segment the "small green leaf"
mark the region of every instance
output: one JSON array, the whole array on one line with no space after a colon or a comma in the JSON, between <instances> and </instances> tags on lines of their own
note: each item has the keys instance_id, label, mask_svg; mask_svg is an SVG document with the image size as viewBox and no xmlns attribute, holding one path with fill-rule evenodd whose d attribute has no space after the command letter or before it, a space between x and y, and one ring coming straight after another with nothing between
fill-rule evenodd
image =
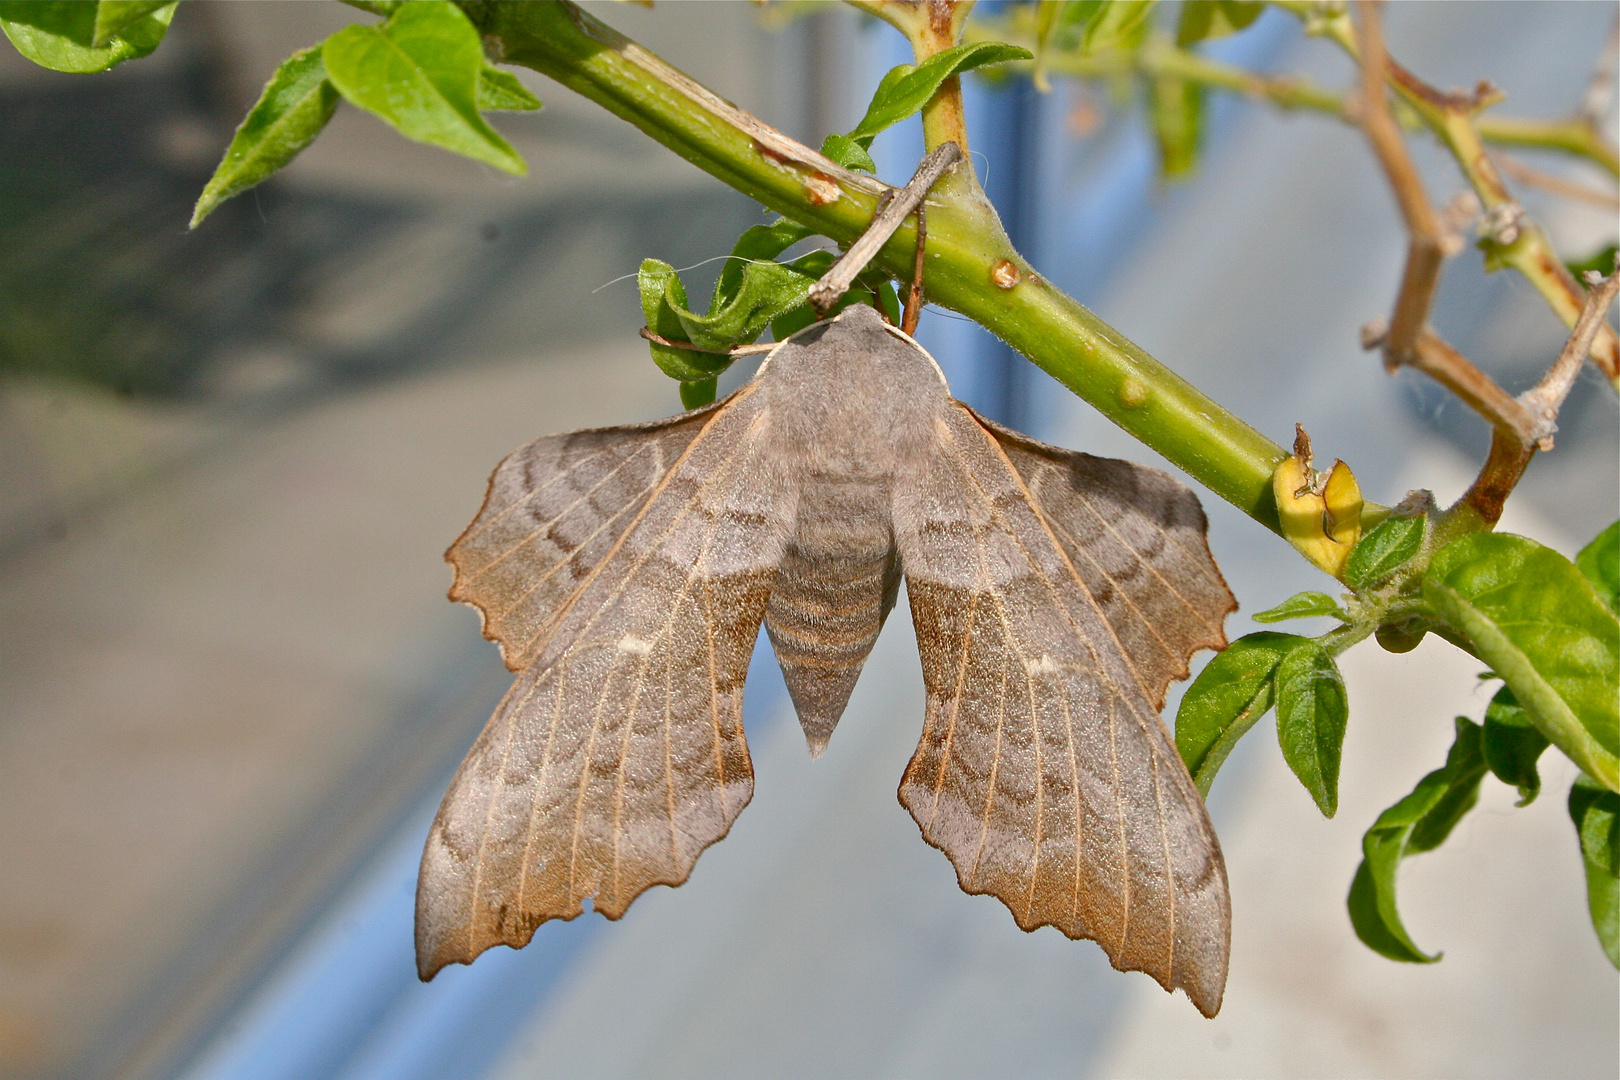
<instances>
[{"instance_id":1,"label":"small green leaf","mask_svg":"<svg viewBox=\"0 0 1620 1080\"><path fill-rule=\"evenodd\" d=\"M1527 806L1538 795L1541 783L1536 762L1549 744L1514 698L1511 689L1503 686L1495 695L1486 709L1482 740L1482 751L1488 767L1500 780L1517 788L1520 796L1518 806Z\"/></svg>"},{"instance_id":2,"label":"small green leaf","mask_svg":"<svg viewBox=\"0 0 1620 1080\"><path fill-rule=\"evenodd\" d=\"M96 7L91 45L98 47L109 44L113 37L120 35L124 29L168 4L172 0L100 0Z\"/></svg>"},{"instance_id":3,"label":"small green leaf","mask_svg":"<svg viewBox=\"0 0 1620 1080\"><path fill-rule=\"evenodd\" d=\"M124 61L148 55L162 42L175 10L175 0L160 6L124 25L122 32L109 38L103 46L92 46L98 5L80 0L5 0L0 3L0 28L23 56L44 67L70 73L102 72Z\"/></svg>"},{"instance_id":4,"label":"small green leaf","mask_svg":"<svg viewBox=\"0 0 1620 1080\"><path fill-rule=\"evenodd\" d=\"M1586 877L1590 916L1603 948L1611 963L1620 969L1620 796L1583 774L1576 779L1568 797L1568 810L1579 837Z\"/></svg>"},{"instance_id":5,"label":"small green leaf","mask_svg":"<svg viewBox=\"0 0 1620 1080\"><path fill-rule=\"evenodd\" d=\"M996 42L980 42L955 46L936 54L914 69L905 64L892 69L883 79L869 106L867 113L848 137L866 147L878 133L916 113L931 100L945 80L962 72L992 64L1031 59L1034 55L1022 47Z\"/></svg>"},{"instance_id":6,"label":"small green leaf","mask_svg":"<svg viewBox=\"0 0 1620 1080\"><path fill-rule=\"evenodd\" d=\"M1176 719L1175 732L1176 746L1201 794L1207 796L1215 775L1240 738L1271 708L1273 701L1273 675L1283 656L1308 639L1274 632L1259 632L1238 639L1205 666L1183 697Z\"/></svg>"},{"instance_id":7,"label":"small green leaf","mask_svg":"<svg viewBox=\"0 0 1620 1080\"><path fill-rule=\"evenodd\" d=\"M1082 47L1082 54L1132 49L1139 43L1156 0L1110 0L1087 22Z\"/></svg>"},{"instance_id":8,"label":"small green leaf","mask_svg":"<svg viewBox=\"0 0 1620 1080\"><path fill-rule=\"evenodd\" d=\"M684 310L687 302L685 290L677 272L669 264L653 259L645 259L638 270L638 287L646 325L655 333L671 341L689 340L677 312ZM729 364L730 358L649 342L652 359L664 373L684 383L706 383Z\"/></svg>"},{"instance_id":9,"label":"small green leaf","mask_svg":"<svg viewBox=\"0 0 1620 1080\"><path fill-rule=\"evenodd\" d=\"M189 227L194 228L225 200L263 181L286 165L320 133L334 112L339 95L327 79L320 45L294 54L280 65L237 130L221 162L199 198Z\"/></svg>"},{"instance_id":10,"label":"small green leaf","mask_svg":"<svg viewBox=\"0 0 1620 1080\"><path fill-rule=\"evenodd\" d=\"M1616 521L1604 530L1576 556L1576 566L1593 586L1600 598L1604 600L1612 610L1620 610L1620 521Z\"/></svg>"},{"instance_id":11,"label":"small green leaf","mask_svg":"<svg viewBox=\"0 0 1620 1080\"><path fill-rule=\"evenodd\" d=\"M1479 785L1486 768L1480 747L1480 727L1458 716L1455 739L1444 767L1425 775L1410 794L1382 813L1363 838L1364 859L1357 871L1348 898L1349 914L1358 937L1373 950L1393 960L1424 963L1437 961L1441 956L1425 954L1412 942L1399 917L1396 901L1396 880L1399 864L1405 856L1437 848L1477 800Z\"/></svg>"},{"instance_id":12,"label":"small green leaf","mask_svg":"<svg viewBox=\"0 0 1620 1080\"><path fill-rule=\"evenodd\" d=\"M1427 521L1423 516L1392 516L1363 536L1350 553L1345 565L1344 582L1358 592L1383 582L1413 558L1421 548Z\"/></svg>"},{"instance_id":13,"label":"small green leaf","mask_svg":"<svg viewBox=\"0 0 1620 1080\"><path fill-rule=\"evenodd\" d=\"M845 168L875 173L876 165L865 147L846 135L830 134L823 142L821 149L822 154Z\"/></svg>"},{"instance_id":14,"label":"small green leaf","mask_svg":"<svg viewBox=\"0 0 1620 1080\"><path fill-rule=\"evenodd\" d=\"M1423 579L1423 598L1506 683L1542 734L1607 787L1620 786L1620 699L1620 621L1579 570L1563 556L1529 539L1509 534L1484 533L1465 535L1437 552Z\"/></svg>"},{"instance_id":15,"label":"small green leaf","mask_svg":"<svg viewBox=\"0 0 1620 1080\"><path fill-rule=\"evenodd\" d=\"M1199 86L1187 80L1161 75L1149 81L1150 116L1160 155L1161 175L1169 181L1189 176L1195 168L1201 140L1204 94Z\"/></svg>"},{"instance_id":16,"label":"small green leaf","mask_svg":"<svg viewBox=\"0 0 1620 1080\"><path fill-rule=\"evenodd\" d=\"M710 404L715 400L717 391L717 377L710 377L702 380L682 382L678 385L683 408L691 410Z\"/></svg>"},{"instance_id":17,"label":"small green leaf","mask_svg":"<svg viewBox=\"0 0 1620 1080\"><path fill-rule=\"evenodd\" d=\"M1347 700L1343 681L1331 656L1315 642L1305 638L1282 658L1274 675L1279 739L1285 760L1312 796L1323 815L1331 818L1337 809L1337 784L1342 746L1347 720Z\"/></svg>"},{"instance_id":18,"label":"small green leaf","mask_svg":"<svg viewBox=\"0 0 1620 1080\"><path fill-rule=\"evenodd\" d=\"M735 299L742 287L744 270L752 263L775 259L790 247L814 234L812 230L790 219L783 217L769 225L755 226L746 230L739 236L717 281L710 307L711 311L721 308Z\"/></svg>"},{"instance_id":19,"label":"small green leaf","mask_svg":"<svg viewBox=\"0 0 1620 1080\"><path fill-rule=\"evenodd\" d=\"M479 34L465 14L449 0L414 0L401 6L384 25L352 25L332 34L322 49L330 80L346 100L384 120L409 138L455 152L517 175L527 174L527 166L516 152L484 119L478 109L478 87L485 64Z\"/></svg>"},{"instance_id":20,"label":"small green leaf","mask_svg":"<svg viewBox=\"0 0 1620 1080\"><path fill-rule=\"evenodd\" d=\"M1597 250L1585 259L1566 262L1565 265L1576 279L1580 280L1585 272L1592 271L1608 276L1615 271L1617 252L1620 252L1620 246L1612 243Z\"/></svg>"},{"instance_id":21,"label":"small green leaf","mask_svg":"<svg viewBox=\"0 0 1620 1080\"><path fill-rule=\"evenodd\" d=\"M495 67L486 65L480 70L477 89L477 105L480 110L491 111L531 111L541 109L542 103L511 73Z\"/></svg>"},{"instance_id":22,"label":"small green leaf","mask_svg":"<svg viewBox=\"0 0 1620 1080\"><path fill-rule=\"evenodd\" d=\"M1250 616L1254 621L1264 623L1278 622L1296 618L1323 616L1332 616L1348 622L1348 617L1332 597L1319 591L1305 591L1290 597L1275 607Z\"/></svg>"},{"instance_id":23,"label":"small green leaf","mask_svg":"<svg viewBox=\"0 0 1620 1080\"><path fill-rule=\"evenodd\" d=\"M1264 4L1258 0L1183 0L1175 39L1178 47L1185 48L1200 41L1226 36L1245 28L1254 22L1264 10Z\"/></svg>"}]
</instances>

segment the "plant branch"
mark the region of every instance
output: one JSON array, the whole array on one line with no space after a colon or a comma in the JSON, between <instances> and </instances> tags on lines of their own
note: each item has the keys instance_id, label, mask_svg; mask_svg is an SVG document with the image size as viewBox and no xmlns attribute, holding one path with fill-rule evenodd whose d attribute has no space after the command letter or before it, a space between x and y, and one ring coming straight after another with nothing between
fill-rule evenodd
<instances>
[{"instance_id":1,"label":"plant branch","mask_svg":"<svg viewBox=\"0 0 1620 1080\"><path fill-rule=\"evenodd\" d=\"M911 180L883 205L868 227L828 269L819 281L809 289L808 300L818 315L824 316L847 290L909 215L920 207L929 191L942 176L963 159L957 144L947 142L928 155L918 167Z\"/></svg>"},{"instance_id":2,"label":"plant branch","mask_svg":"<svg viewBox=\"0 0 1620 1080\"><path fill-rule=\"evenodd\" d=\"M846 0L853 6L891 24L905 36L910 44L917 64L959 43L975 0ZM942 181L941 194L978 192L978 184L972 169L959 75L953 75L942 83L935 95L921 110L925 148L931 152L948 143L955 143L969 163L967 169L959 169Z\"/></svg>"},{"instance_id":3,"label":"plant branch","mask_svg":"<svg viewBox=\"0 0 1620 1080\"><path fill-rule=\"evenodd\" d=\"M1048 49L1042 60L1047 72L1085 79L1108 79L1135 73L1147 78L1170 77L1204 87L1236 93L1288 110L1306 109L1353 122L1347 97L1298 76L1260 74L1239 66L1210 59L1192 50L1179 48L1163 35L1150 36L1134 54L1116 50L1085 55ZM1548 120L1485 114L1474 121L1482 140L1497 145L1557 151L1593 161L1612 175L1620 178L1620 154L1604 139L1600 130L1583 115ZM999 19L972 21L964 35L970 41L1005 41L1033 49L1035 39L1022 7ZM1405 130L1423 130L1426 125L1404 101L1396 111L1396 119Z\"/></svg>"},{"instance_id":4,"label":"plant branch","mask_svg":"<svg viewBox=\"0 0 1620 1080\"><path fill-rule=\"evenodd\" d=\"M1612 271L1608 277L1595 282L1573 331L1559 357L1537 385L1520 397L1519 402L1541 425L1536 441L1540 450L1551 450L1558 412L1569 392L1592 343L1620 289L1620 273Z\"/></svg>"},{"instance_id":5,"label":"plant branch","mask_svg":"<svg viewBox=\"0 0 1620 1080\"><path fill-rule=\"evenodd\" d=\"M1551 194L1601 207L1620 215L1620 194L1598 190L1533 168L1519 161L1501 150L1488 151L1493 162L1500 170L1526 186L1539 188Z\"/></svg>"},{"instance_id":6,"label":"plant branch","mask_svg":"<svg viewBox=\"0 0 1620 1080\"><path fill-rule=\"evenodd\" d=\"M1036 274L1012 249L987 202L943 197L938 188L929 212L929 299L979 322L1128 431L1216 493L1274 531L1278 528L1270 475L1288 454ZM841 243L851 243L867 226L884 185L846 169L763 124L569 3L468 4L468 9L495 59L532 67L597 102L737 190ZM903 225L873 262L898 280L906 280L914 262L916 231Z\"/></svg>"},{"instance_id":7,"label":"plant branch","mask_svg":"<svg viewBox=\"0 0 1620 1080\"><path fill-rule=\"evenodd\" d=\"M1357 25L1362 77L1358 112L1360 123L1394 191L1409 238L1408 253L1389 328L1382 341L1386 369L1392 371L1411 360L1414 345L1425 324L1437 287L1444 255L1440 224L1390 109L1385 88L1387 65L1377 7L1373 0L1358 0L1359 19Z\"/></svg>"},{"instance_id":8,"label":"plant branch","mask_svg":"<svg viewBox=\"0 0 1620 1080\"><path fill-rule=\"evenodd\" d=\"M1476 115L1501 98L1499 92L1483 82L1472 95L1446 94L1428 85L1393 60L1387 59L1387 83L1449 149L1487 211L1487 223L1493 223L1482 240L1488 270L1507 265L1520 272L1537 290L1567 326L1573 327L1585 303L1585 291L1558 258L1544 231L1522 211L1489 158ZM1329 36L1354 59L1360 59L1356 33L1343 13L1326 13L1308 0L1278 0L1280 5L1306 18L1307 31ZM1590 354L1592 361L1620 389L1620 338L1607 325L1600 327ZM1577 116L1572 122L1587 129L1593 139L1603 143L1587 117Z\"/></svg>"}]
</instances>

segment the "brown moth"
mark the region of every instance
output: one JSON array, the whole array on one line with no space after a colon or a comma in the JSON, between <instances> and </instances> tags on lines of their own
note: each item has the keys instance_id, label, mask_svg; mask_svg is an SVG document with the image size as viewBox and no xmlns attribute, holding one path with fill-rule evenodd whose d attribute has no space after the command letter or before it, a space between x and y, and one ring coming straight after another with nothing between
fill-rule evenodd
<instances>
[{"instance_id":1,"label":"brown moth","mask_svg":"<svg viewBox=\"0 0 1620 1080\"><path fill-rule=\"evenodd\" d=\"M514 452L495 470L482 511L446 555L456 570L451 598L473 604L517 679L455 776L425 844L417 901L417 950L422 979L500 943L523 947L543 920L580 915L584 898L613 920L648 886L684 883L701 851L724 835L753 792L741 717L744 675L763 618L813 754L825 748L905 575L928 697L921 741L898 790L926 839L953 860L962 889L1002 899L1025 931L1047 924L1102 945L1116 969L1144 971L1212 1016L1220 1006L1229 958L1229 904L1224 865L1203 805L1158 715L1168 682L1186 677L1191 652L1224 646L1223 617L1236 606L1206 547L1205 519L1194 494L1162 471L1046 446L985 420L949 397L940 368L920 346L863 305L776 346L753 380L722 402L662 421L543 437Z\"/></svg>"}]
</instances>

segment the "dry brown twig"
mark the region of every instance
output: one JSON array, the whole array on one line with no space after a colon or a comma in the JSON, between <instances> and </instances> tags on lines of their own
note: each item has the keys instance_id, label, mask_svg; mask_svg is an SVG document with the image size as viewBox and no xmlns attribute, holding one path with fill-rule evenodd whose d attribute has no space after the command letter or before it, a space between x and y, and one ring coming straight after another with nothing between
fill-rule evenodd
<instances>
[{"instance_id":1,"label":"dry brown twig","mask_svg":"<svg viewBox=\"0 0 1620 1080\"><path fill-rule=\"evenodd\" d=\"M1381 337L1386 369L1392 371L1410 361L1437 288L1444 250L1440 221L1430 203L1389 104L1385 87L1389 69L1375 0L1358 0L1357 32L1361 67L1361 85L1357 107L1358 119L1394 191L1409 237L1408 256L1388 329Z\"/></svg>"},{"instance_id":2,"label":"dry brown twig","mask_svg":"<svg viewBox=\"0 0 1620 1080\"><path fill-rule=\"evenodd\" d=\"M1490 149L1489 153L1492 160L1500 170L1526 186L1539 188L1551 194L1599 206L1620 214L1620 194L1603 191L1556 176L1531 167L1500 150Z\"/></svg>"}]
</instances>

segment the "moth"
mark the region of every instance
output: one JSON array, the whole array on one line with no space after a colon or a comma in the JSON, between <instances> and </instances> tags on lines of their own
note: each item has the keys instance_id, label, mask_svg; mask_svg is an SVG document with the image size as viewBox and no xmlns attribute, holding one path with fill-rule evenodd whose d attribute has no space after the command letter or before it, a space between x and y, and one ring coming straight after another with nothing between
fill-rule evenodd
<instances>
[{"instance_id":1,"label":"moth","mask_svg":"<svg viewBox=\"0 0 1620 1080\"><path fill-rule=\"evenodd\" d=\"M450 597L474 605L517 679L454 777L425 844L417 901L417 952L422 979L500 943L522 948L541 922L580 915L585 898L612 920L650 885L679 885L750 800L753 780L741 717L745 672L763 620L813 755L827 746L904 576L927 688L921 740L898 791L927 841L950 857L965 892L999 897L1025 931L1044 925L1100 943L1117 969L1143 971L1214 1016L1227 973L1230 914L1224 864L1203 805L1159 716L1168 682L1186 677L1192 651L1224 647L1223 619L1236 605L1209 553L1198 499L1178 481L1155 469L1050 447L986 420L950 397L940 367L919 344L859 304L778 344L751 381L721 402L658 422L541 437L513 453L494 471L481 512L446 554L456 573Z\"/></svg>"}]
</instances>

